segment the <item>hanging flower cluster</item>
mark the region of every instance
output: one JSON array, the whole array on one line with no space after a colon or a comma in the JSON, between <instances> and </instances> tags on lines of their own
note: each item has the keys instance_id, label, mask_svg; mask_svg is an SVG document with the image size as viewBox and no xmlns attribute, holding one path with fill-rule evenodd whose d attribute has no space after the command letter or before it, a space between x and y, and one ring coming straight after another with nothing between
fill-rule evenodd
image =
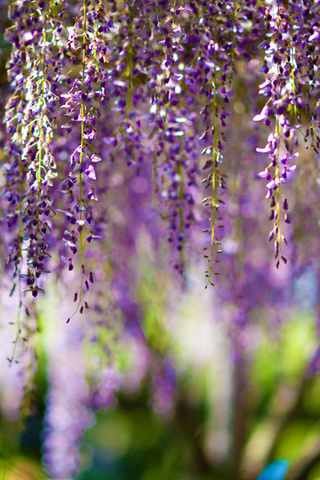
<instances>
[{"instance_id":1,"label":"hanging flower cluster","mask_svg":"<svg viewBox=\"0 0 320 480\"><path fill-rule=\"evenodd\" d=\"M138 176L143 163L149 164L160 212L168 227L168 239L175 257L175 267L183 275L185 267L185 248L190 240L191 227L205 226L210 238L205 255L209 264L206 274L209 284L215 272L216 253L220 250L221 195L225 188L224 175L229 175L228 168L222 165L228 138L226 131L228 118L231 112L228 108L240 62L260 61L259 73L265 75L257 93L267 97L266 104L252 121L263 121L271 129L265 147L256 150L267 155L268 165L257 176L266 178L273 222L270 239L274 239L277 263L287 260L282 252L282 243L287 241L281 231L281 217L289 224L288 201L280 186L291 181L296 167L294 161L298 158L297 135L311 136L316 149L318 113L316 98L318 85L316 61L318 52L314 41L317 37L317 4L282 2L219 2L213 6L207 2L117 2L113 5L96 0L87 0L73 5L63 2L52 5L37 1L13 2L8 13L12 23L6 38L14 46L7 66L13 91L7 103L5 121L8 133L6 149L4 204L9 264L13 264L14 276L23 279L33 296L45 290L40 276L49 269L50 250L59 238L62 243L59 249L63 263L72 271L76 257L80 259L80 286L75 295L78 311L88 306L83 299L83 289L89 290L94 275L86 266L86 244L100 238L105 228L100 211L106 214L100 177L117 169L122 175L123 165L134 167ZM203 185L206 189L203 210L199 206ZM306 116L311 123L304 133L302 123Z\"/></svg>"}]
</instances>

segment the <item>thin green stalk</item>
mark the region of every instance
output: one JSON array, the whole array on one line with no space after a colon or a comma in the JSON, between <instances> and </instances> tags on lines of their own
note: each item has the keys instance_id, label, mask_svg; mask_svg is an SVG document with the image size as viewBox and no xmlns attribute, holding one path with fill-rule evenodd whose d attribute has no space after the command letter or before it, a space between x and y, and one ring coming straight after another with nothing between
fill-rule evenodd
<instances>
[{"instance_id":1,"label":"thin green stalk","mask_svg":"<svg viewBox=\"0 0 320 480\"><path fill-rule=\"evenodd\" d=\"M213 109L213 131L212 154L213 169L212 176L212 182L211 180L212 188L211 213L211 238L210 257L209 261L210 265L207 275L208 279L205 288L207 288L208 284L211 283L211 279L213 271L214 253L214 246L216 243L215 235L216 215L216 211L218 203L218 197L217 199L218 191L218 163L217 165L218 153L219 153L217 147L218 143L217 124L216 118L217 116L217 99L216 76L216 67L214 70L214 86Z\"/></svg>"},{"instance_id":2,"label":"thin green stalk","mask_svg":"<svg viewBox=\"0 0 320 480\"><path fill-rule=\"evenodd\" d=\"M79 240L81 260L81 278L79 292L79 297L77 305L72 315L69 317L68 322L78 311L82 303L82 297L83 293L85 263L84 254L83 235L82 224L79 234ZM87 18L87 0L84 0L84 11L83 34L83 42L82 65L82 78L84 79L85 75L86 53L86 40ZM81 136L80 151L79 160L80 166L83 162L84 140L84 123L85 115L86 111L83 98L81 101ZM82 209L83 205L83 181L81 169L80 168L79 177L79 193L80 215L80 220L83 220L83 213Z\"/></svg>"}]
</instances>

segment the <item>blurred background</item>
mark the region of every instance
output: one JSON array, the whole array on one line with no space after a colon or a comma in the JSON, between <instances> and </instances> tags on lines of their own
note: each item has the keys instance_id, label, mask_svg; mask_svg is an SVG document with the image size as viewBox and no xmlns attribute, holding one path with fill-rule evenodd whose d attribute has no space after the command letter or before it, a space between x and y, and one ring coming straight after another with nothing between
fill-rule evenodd
<instances>
[{"instance_id":1,"label":"blurred background","mask_svg":"<svg viewBox=\"0 0 320 480\"><path fill-rule=\"evenodd\" d=\"M165 299L166 291L173 288L172 281L160 272L145 267L141 271L138 296L144 311L143 323L147 342L141 342L138 335L127 337L125 346L118 345L116 351L118 370L109 369L107 401L89 405L96 413L87 413L86 428L78 445L80 453L79 480L146 480L179 479L183 480L232 479L254 480L265 465L275 459L285 458L291 463L287 479L315 480L320 478L320 378L312 374L310 359L316 347L314 313L307 304L287 311L288 322L279 323L267 331L264 326L264 310L255 310L256 320L249 333L250 339L240 361L230 354L230 339L225 325L215 317L214 294L210 296L198 281L202 274L196 268L191 272L189 288L182 292L176 291L169 302ZM64 302L56 294L41 304L38 316L40 330L35 341L37 364L32 392L24 400L26 414L21 421L19 407L22 394L20 364L9 367L5 357L10 354L13 345L8 339L12 332L2 326L1 337L0 399L1 403L0 452L0 479L13 480L51 478L45 473L46 457L51 441L63 445L78 418L71 404L83 395L78 382L74 385L77 369L85 357L97 362L93 353L79 347L77 318L70 327L65 325ZM312 277L309 272L296 287L300 294ZM53 412L53 389L60 397L60 406ZM50 415L54 415L55 437L50 436ZM62 453L54 458L57 463L66 461ZM11 303L7 305L5 316L15 310ZM2 319L6 300L3 294L2 303ZM68 376L68 365L72 367L72 378ZM56 473L54 478L66 478ZM312 361L317 362L317 354Z\"/></svg>"}]
</instances>

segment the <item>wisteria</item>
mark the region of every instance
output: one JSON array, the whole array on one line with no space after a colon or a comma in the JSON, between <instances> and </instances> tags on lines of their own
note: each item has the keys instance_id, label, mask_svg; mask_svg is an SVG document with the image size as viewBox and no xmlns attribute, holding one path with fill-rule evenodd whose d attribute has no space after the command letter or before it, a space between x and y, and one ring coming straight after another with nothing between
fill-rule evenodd
<instances>
[{"instance_id":1,"label":"wisteria","mask_svg":"<svg viewBox=\"0 0 320 480\"><path fill-rule=\"evenodd\" d=\"M295 281L309 268L319 281L319 237L320 81L320 2L316 0L227 0L223 1L139 0L49 0L9 0L7 5L0 1L1 14L6 14L5 46L1 57L6 60L7 81L1 85L0 180L1 239L3 294L11 297L16 311L9 316L13 344L7 362L15 368L25 366L25 385L19 388L19 403L27 405L27 391L32 389L36 361L33 352L42 306L54 287L63 292L62 339L60 350L50 352L47 410L44 433L44 464L52 478L70 478L80 470L79 445L94 411L116 404L114 394L119 388L137 390L144 378L153 377L150 404L157 414L170 417L175 407L176 365L170 354L167 326L156 321L157 341L148 333L148 312L158 308L142 289L147 284L158 298L166 292L160 308L166 310L180 290L192 290L192 270L196 261L201 265L203 287L213 298L215 315L224 321L234 362L246 361L257 322L257 311L265 310L264 328L271 329L284 321L285 312L295 307ZM127 342L131 368L120 374L119 358ZM310 367L313 373L319 369L318 352L315 348ZM67 381L70 398L61 398ZM143 271L152 278L146 282ZM164 275L172 288L166 288Z\"/></svg>"},{"instance_id":2,"label":"wisteria","mask_svg":"<svg viewBox=\"0 0 320 480\"><path fill-rule=\"evenodd\" d=\"M89 409L89 390L86 380L86 371L84 363L84 357L81 326L79 324L73 328L72 335L67 337L60 323L60 329L55 328L55 352L49 352L49 360L48 373L50 385L47 400L48 411L45 422L44 429L45 440L43 448L43 459L45 467L53 478L73 478L80 469L80 458L79 449L84 431L92 422L92 414ZM64 396L67 391L69 396Z\"/></svg>"}]
</instances>

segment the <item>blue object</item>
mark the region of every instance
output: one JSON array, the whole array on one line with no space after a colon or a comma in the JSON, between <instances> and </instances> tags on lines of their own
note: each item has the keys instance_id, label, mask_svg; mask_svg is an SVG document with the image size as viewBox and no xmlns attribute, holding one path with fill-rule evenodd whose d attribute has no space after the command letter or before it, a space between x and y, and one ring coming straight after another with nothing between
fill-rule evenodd
<instances>
[{"instance_id":1,"label":"blue object","mask_svg":"<svg viewBox=\"0 0 320 480\"><path fill-rule=\"evenodd\" d=\"M260 474L257 479L258 480L283 480L286 475L287 471L288 471L289 463L287 460L278 460L269 464Z\"/></svg>"}]
</instances>

